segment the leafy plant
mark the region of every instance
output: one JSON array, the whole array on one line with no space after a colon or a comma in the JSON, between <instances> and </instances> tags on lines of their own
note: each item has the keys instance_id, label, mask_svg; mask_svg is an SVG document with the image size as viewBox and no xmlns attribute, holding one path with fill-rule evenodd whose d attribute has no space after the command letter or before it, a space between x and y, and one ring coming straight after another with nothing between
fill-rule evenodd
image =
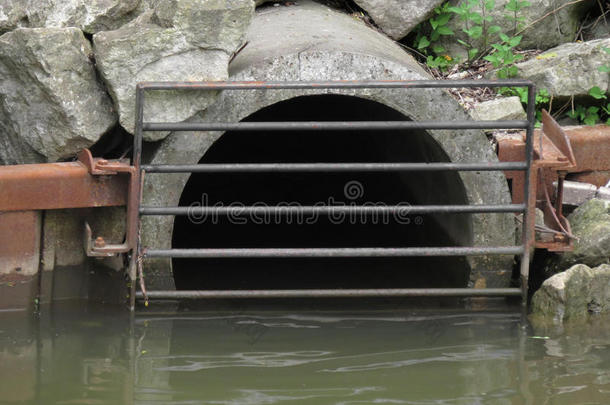
<instances>
[{"instance_id":1,"label":"leafy plant","mask_svg":"<svg viewBox=\"0 0 610 405\"><path fill-rule=\"evenodd\" d=\"M595 106L591 106L587 108L579 104L574 110L570 111L567 115L571 118L583 123L587 125L594 125L601 120L599 114L600 108Z\"/></svg>"},{"instance_id":2,"label":"leafy plant","mask_svg":"<svg viewBox=\"0 0 610 405\"><path fill-rule=\"evenodd\" d=\"M437 68L443 71L458 62L455 57L448 54L446 49L439 42L442 37L452 37L456 35L449 26L449 22L453 14L463 22L462 30L466 35L466 40L458 39L455 40L466 49L468 56L466 63L471 63L482 56L500 70L497 75L501 78L514 77L518 71L511 65L524 58L513 50L521 43L522 36L510 36L502 32L502 27L494 24L492 13L496 6L496 0L464 0L455 5L446 2L434 10L434 16L425 23L419 26L415 40L414 47L425 56L427 65L432 68ZM508 13L504 17L515 22L515 31L519 28L518 24L524 20L519 14L524 8L530 6L530 2L523 0L511 0L506 4L505 9Z\"/></svg>"},{"instance_id":3,"label":"leafy plant","mask_svg":"<svg viewBox=\"0 0 610 405\"><path fill-rule=\"evenodd\" d=\"M415 42L415 48L426 57L426 64L431 68L437 68L443 71L456 63L454 59L447 52L445 48L438 43L442 36L453 36L454 32L447 26L452 14L448 11L449 3L446 3L434 9L434 17L430 18L425 24L418 27L418 33ZM427 30L427 34L422 33Z\"/></svg>"},{"instance_id":4,"label":"leafy plant","mask_svg":"<svg viewBox=\"0 0 610 405\"><path fill-rule=\"evenodd\" d=\"M491 25L493 21L493 17L489 14L495 7L495 0L467 0L460 3L456 6L448 7L449 11L457 15L462 22L463 20L465 27L461 30L468 36L468 42L458 39L457 42L464 46L468 52L468 61L472 61L480 53L479 49L475 46L475 40L482 39L483 42L482 51L487 49L490 38L490 36L501 31L501 27L496 25ZM481 9L480 13L473 10L478 4Z\"/></svg>"},{"instance_id":5,"label":"leafy plant","mask_svg":"<svg viewBox=\"0 0 610 405\"><path fill-rule=\"evenodd\" d=\"M525 20L523 16L519 16L519 12L525 8L531 6L531 4L529 1L521 0L510 0L505 6L505 10L509 12L509 14L505 15L505 18L514 23L513 31L513 35L517 34L521 28L524 21Z\"/></svg>"},{"instance_id":6,"label":"leafy plant","mask_svg":"<svg viewBox=\"0 0 610 405\"><path fill-rule=\"evenodd\" d=\"M513 65L518 61L523 59L523 55L517 54L514 52L514 48L519 45L523 37L521 36L510 37L503 33L500 33L500 37L503 43L496 44L492 44L494 52L482 58L492 63L494 68L498 69L497 76L502 79L511 78L516 76L518 72L517 67Z\"/></svg>"},{"instance_id":7,"label":"leafy plant","mask_svg":"<svg viewBox=\"0 0 610 405\"><path fill-rule=\"evenodd\" d=\"M607 97L605 93L597 86L593 86L589 91L589 95L594 98L599 100L603 99L607 99Z\"/></svg>"}]
</instances>

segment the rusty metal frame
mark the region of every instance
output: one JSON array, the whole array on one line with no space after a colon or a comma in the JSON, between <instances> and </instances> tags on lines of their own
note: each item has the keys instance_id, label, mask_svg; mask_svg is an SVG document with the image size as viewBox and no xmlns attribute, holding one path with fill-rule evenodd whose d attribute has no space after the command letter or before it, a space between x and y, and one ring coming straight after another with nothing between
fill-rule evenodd
<instances>
[{"instance_id":1,"label":"rusty metal frame","mask_svg":"<svg viewBox=\"0 0 610 405\"><path fill-rule=\"evenodd\" d=\"M110 161L103 159L94 159L88 149L84 149L78 155L78 160L86 167L91 176L105 176L110 175L125 174L129 177L128 184L126 207L126 234L125 241L120 244L107 244L101 235L94 240L92 238L92 233L89 224L85 222L84 227L84 246L87 256L94 257L104 257L113 256L117 254L131 252L136 245L138 227L137 223L138 219L139 193L140 180L139 173L134 166L124 163L116 161Z\"/></svg>"},{"instance_id":2,"label":"rusty metal frame","mask_svg":"<svg viewBox=\"0 0 610 405\"><path fill-rule=\"evenodd\" d=\"M569 223L563 215L563 183L568 173L577 169L578 165L570 140L566 133L550 115L547 111L542 110L542 129L535 132L533 169L532 173L534 177L530 180L533 188L534 200L529 202L531 211L538 207L544 214L545 225L539 231L550 236L536 241L534 247L557 252L573 250L573 237ZM516 159L522 154L525 146L524 142L518 139L510 139L499 142L498 154L500 160L507 163ZM523 202L522 190L520 186L524 179L521 173L513 171L508 171L504 174L513 181L513 203ZM557 191L553 202L551 197L553 185L553 180L556 176L557 180Z\"/></svg>"},{"instance_id":3,"label":"rusty metal frame","mask_svg":"<svg viewBox=\"0 0 610 405\"><path fill-rule=\"evenodd\" d=\"M525 80L473 80L443 81L426 80L422 81L340 81L318 82L159 82L139 83L136 87L136 113L133 164L141 179L145 173L205 172L316 171L426 171L431 170L462 171L475 170L467 164L443 163L365 164L311 164L306 167L292 164L242 165L141 165L143 131L271 131L284 130L331 131L339 130L472 129L526 129L526 144L523 160L509 169L524 171L526 180L523 185L524 204L488 206L466 205L421 206L411 207L419 213L442 212L524 212L522 246L416 248L356 248L296 249L171 249L161 250L142 246L136 241L137 263L148 257L311 257L348 256L352 257L409 256L448 256L504 254L521 256L520 288L492 289L449 288L431 289L357 290L290 290L273 292L268 290L228 291L152 291L148 296L142 291L136 294L136 267L131 268L132 289L130 306L133 311L136 299L227 298L378 296L497 296L521 295L524 308L527 301L530 256L534 238L533 208L537 197L530 192L531 180L536 177L532 166L535 117L535 87L532 82ZM303 122L166 123L144 122L145 93L149 91L264 90L299 89L305 90L325 89L429 89L499 87L527 87L528 95L527 120L507 121L415 121ZM139 207L139 215L184 215L189 212L187 207ZM503 171L508 168L501 163L479 162L478 166L485 166L485 170ZM331 212L340 207L325 207L323 212ZM281 212L288 213L292 207L288 207ZM397 207L385 207L387 211ZM374 211L381 207L370 207Z\"/></svg>"}]
</instances>

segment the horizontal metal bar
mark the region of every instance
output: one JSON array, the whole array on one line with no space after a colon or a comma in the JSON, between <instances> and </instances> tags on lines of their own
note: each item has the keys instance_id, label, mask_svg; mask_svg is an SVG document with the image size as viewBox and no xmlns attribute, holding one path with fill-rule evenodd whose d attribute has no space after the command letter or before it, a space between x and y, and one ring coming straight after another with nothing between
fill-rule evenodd
<instances>
[{"instance_id":1,"label":"horizontal metal bar","mask_svg":"<svg viewBox=\"0 0 610 405\"><path fill-rule=\"evenodd\" d=\"M508 121L306 121L296 122L292 121L280 122L241 122L219 123L190 122L164 123L144 122L143 131L293 131L297 130L304 131L332 131L355 130L410 130L419 129L454 130L477 129L526 129L529 124L527 120L512 120Z\"/></svg>"},{"instance_id":2,"label":"horizontal metal bar","mask_svg":"<svg viewBox=\"0 0 610 405\"><path fill-rule=\"evenodd\" d=\"M267 90L276 89L300 89L304 90L311 89L402 89L443 88L520 87L528 87L532 85L531 80L509 79L507 80L427 80L405 81L298 81L278 81L263 82L257 81L219 81L197 82L141 82L136 86L144 90L252 90L263 89Z\"/></svg>"},{"instance_id":3,"label":"horizontal metal bar","mask_svg":"<svg viewBox=\"0 0 610 405\"><path fill-rule=\"evenodd\" d=\"M422 163L416 162L414 163L271 163L249 164L228 163L212 164L172 165L168 164L152 165L142 165L141 169L149 173L256 173L269 172L273 173L296 172L351 172L355 171L378 172L405 171L483 171L526 170L527 166L525 162L495 162L473 163L447 163L443 162L433 163Z\"/></svg>"},{"instance_id":4,"label":"horizontal metal bar","mask_svg":"<svg viewBox=\"0 0 610 405\"><path fill-rule=\"evenodd\" d=\"M206 258L278 258L282 257L295 258L364 257L410 257L433 256L468 256L494 254L511 255L517 255L523 253L523 246L504 246L500 247L420 247L398 248L267 248L217 249L144 249L145 257Z\"/></svg>"},{"instance_id":5,"label":"horizontal metal bar","mask_svg":"<svg viewBox=\"0 0 610 405\"><path fill-rule=\"evenodd\" d=\"M170 291L147 291L146 297L151 300L184 299L209 299L277 298L330 298L353 297L423 297L427 296L446 297L487 297L520 296L522 291L518 288L493 288L483 289L461 288L423 288L421 289L314 289L292 290L196 290ZM143 299L144 295L139 291L136 298Z\"/></svg>"},{"instance_id":6,"label":"horizontal metal bar","mask_svg":"<svg viewBox=\"0 0 610 405\"><path fill-rule=\"evenodd\" d=\"M398 214L402 216L420 214L443 213L512 213L525 212L526 204L507 204L505 205L438 205L418 206L402 205L380 206L352 206L348 205L342 206L240 206L233 205L229 206L198 206L158 207L144 206L140 208L140 215L171 215L175 216L186 215L230 215L234 216L251 215L282 215L293 214L302 215L361 214Z\"/></svg>"}]
</instances>

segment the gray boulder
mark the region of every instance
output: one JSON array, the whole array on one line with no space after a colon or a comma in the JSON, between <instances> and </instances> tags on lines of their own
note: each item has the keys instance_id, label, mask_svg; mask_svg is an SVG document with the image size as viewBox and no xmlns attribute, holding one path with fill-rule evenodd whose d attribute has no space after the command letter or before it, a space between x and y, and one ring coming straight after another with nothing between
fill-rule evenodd
<instances>
[{"instance_id":1,"label":"gray boulder","mask_svg":"<svg viewBox=\"0 0 610 405\"><path fill-rule=\"evenodd\" d=\"M93 38L98 69L105 81L118 110L121 124L127 131L134 133L135 107L135 90L137 82L150 81L189 81L224 80L228 78L228 65L231 55L241 46L254 11L253 0L220 0L212 2L203 2L195 0L169 0L159 3L155 9L145 13L129 24L117 30L97 33ZM166 121L183 121L208 106L216 96L210 92L184 92L180 94L169 92L147 93L145 108L145 120ZM148 140L158 140L167 135L162 133L147 133L144 137Z\"/></svg>"},{"instance_id":2,"label":"gray boulder","mask_svg":"<svg viewBox=\"0 0 610 405\"><path fill-rule=\"evenodd\" d=\"M94 33L100 31L116 29L134 18L133 13L141 0L30 0L27 12L31 27L77 27L88 33Z\"/></svg>"},{"instance_id":3,"label":"gray boulder","mask_svg":"<svg viewBox=\"0 0 610 405\"><path fill-rule=\"evenodd\" d=\"M92 53L89 43L78 28L19 28L0 37L0 97L1 109L6 117L3 125L14 130L0 133L4 144L16 145L22 142L28 145L23 147L28 153L18 153L14 160L26 160L19 163L30 161L32 149L50 161L71 156L84 147L89 147L117 122L110 99L97 80L93 64L89 58Z\"/></svg>"},{"instance_id":4,"label":"gray boulder","mask_svg":"<svg viewBox=\"0 0 610 405\"><path fill-rule=\"evenodd\" d=\"M28 144L21 139L14 125L10 120L8 113L5 110L2 100L2 96L0 94L0 165L8 165L28 163L37 163L44 162L46 159L38 153Z\"/></svg>"},{"instance_id":5,"label":"gray boulder","mask_svg":"<svg viewBox=\"0 0 610 405\"><path fill-rule=\"evenodd\" d=\"M570 252L565 252L559 259L554 268L564 269L576 263L582 263L590 266L594 266L605 263L610 263L610 201L598 199L591 199L576 209L568 218L571 225L573 234L578 238L574 242L574 250Z\"/></svg>"},{"instance_id":6,"label":"gray boulder","mask_svg":"<svg viewBox=\"0 0 610 405\"><path fill-rule=\"evenodd\" d=\"M519 11L518 17L523 18L522 25L517 31L524 29L522 43L518 46L523 49L548 49L564 43L573 41L582 19L588 9L595 4L595 0L585 1L576 3L571 0L529 0L532 5ZM504 33L512 36L515 32L515 23L506 16L514 16L513 12L506 11L505 7L509 0L496 0L494 9L486 14L494 19L489 25L499 25ZM464 57L466 53L465 49L457 44L457 39L470 41L462 29L466 28L466 24L459 17L453 16L448 25L455 32L455 36L443 37L445 46L450 49L452 55ZM483 38L472 41L473 45L479 49L483 49ZM452 5L458 5L468 0L451 0ZM477 5L470 10L481 14L481 6ZM497 34L492 36L488 44L499 41Z\"/></svg>"},{"instance_id":7,"label":"gray boulder","mask_svg":"<svg viewBox=\"0 0 610 405\"><path fill-rule=\"evenodd\" d=\"M577 264L565 271L557 274L545 280L541 287L534 295L532 301L532 314L535 316L551 318L558 323L568 319L579 318L592 313L602 313L610 311L610 265L604 264L593 269L583 264Z\"/></svg>"},{"instance_id":8,"label":"gray boulder","mask_svg":"<svg viewBox=\"0 0 610 405\"><path fill-rule=\"evenodd\" d=\"M519 97L513 96L515 97L505 97L487 101L476 104L470 112L470 115L477 120L523 120L527 118Z\"/></svg>"},{"instance_id":9,"label":"gray boulder","mask_svg":"<svg viewBox=\"0 0 610 405\"><path fill-rule=\"evenodd\" d=\"M28 0L2 0L0 3L0 34L14 29L27 24L27 4Z\"/></svg>"},{"instance_id":10,"label":"gray boulder","mask_svg":"<svg viewBox=\"0 0 610 405\"><path fill-rule=\"evenodd\" d=\"M418 24L427 19L435 8L446 0L355 0L356 3L369 14L375 23L388 35L394 39L398 40L404 37L415 28Z\"/></svg>"},{"instance_id":11,"label":"gray boulder","mask_svg":"<svg viewBox=\"0 0 610 405\"><path fill-rule=\"evenodd\" d=\"M598 71L601 66L610 65L610 54L603 49L610 48L610 38L585 42L565 44L549 50L525 62L516 65L519 71L518 77L532 80L540 88L547 89L551 95L557 97L586 96L592 87L597 86L605 92L610 91L610 74Z\"/></svg>"}]
</instances>

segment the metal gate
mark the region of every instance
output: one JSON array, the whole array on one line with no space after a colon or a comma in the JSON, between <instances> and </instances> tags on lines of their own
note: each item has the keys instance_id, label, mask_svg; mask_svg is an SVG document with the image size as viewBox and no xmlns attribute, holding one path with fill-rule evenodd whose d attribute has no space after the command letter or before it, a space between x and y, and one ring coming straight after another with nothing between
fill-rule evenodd
<instances>
[{"instance_id":1,"label":"metal gate","mask_svg":"<svg viewBox=\"0 0 610 405\"><path fill-rule=\"evenodd\" d=\"M532 195L530 186L535 118L535 87L529 80L476 81L339 81L317 82L151 82L138 84L136 91L136 121L133 154L133 162L141 184L144 174L173 173L329 172L494 171L516 170L525 171L524 204L484 205L430 205L410 206L410 214L453 213L523 213L524 217L522 244L514 246L430 247L376 248L362 247L340 248L250 248L158 249L153 246L141 246L139 237L131 259L130 274L132 281L131 306L132 310L136 299L269 298L302 297L452 296L457 297L504 296L522 296L522 304L526 306L530 255L533 239ZM319 131L356 130L410 130L414 129L431 130L503 129L526 129L526 153L522 162L436 163L283 163L245 164L141 165L143 131L264 131L293 130ZM505 121L372 121L292 122L168 123L143 122L146 91L240 91L247 90L270 91L286 89L310 90L317 89L421 89L478 88L485 87L524 87L528 89L527 120ZM136 280L146 258L218 258L373 257L454 256L473 256L478 255L517 255L521 257L521 288L498 288L350 289L238 290L145 291L143 283L140 291L136 292ZM158 207L142 206L140 185L137 215L133 220L139 224L142 215L178 215L201 214L229 215L235 207ZM327 215L348 209L360 213L392 213L404 207L394 206L309 206L305 207L282 207L282 213L300 212ZM252 207L238 207L241 214L272 214L277 207Z\"/></svg>"}]
</instances>

